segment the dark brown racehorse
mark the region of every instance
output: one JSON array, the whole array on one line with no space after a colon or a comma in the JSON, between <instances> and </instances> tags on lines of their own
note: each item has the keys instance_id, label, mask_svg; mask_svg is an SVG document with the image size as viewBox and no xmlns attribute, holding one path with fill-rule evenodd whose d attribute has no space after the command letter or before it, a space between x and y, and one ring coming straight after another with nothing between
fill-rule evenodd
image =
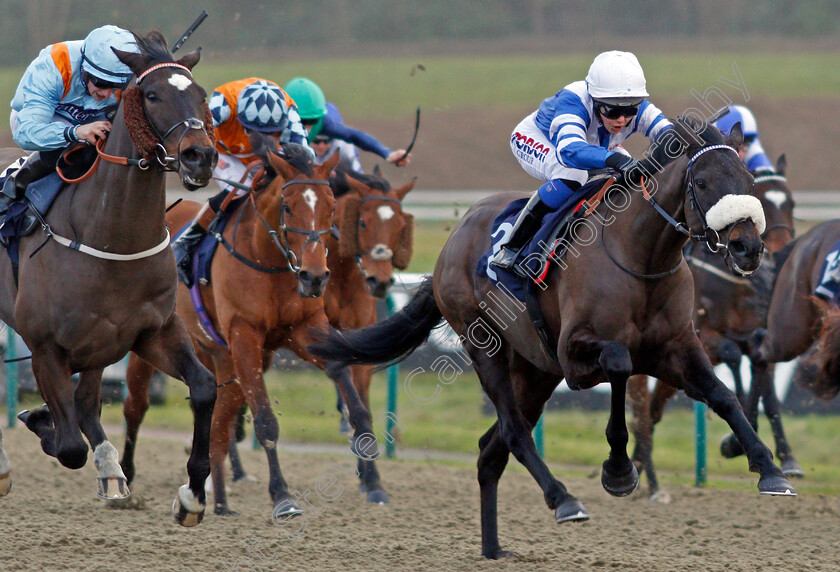
<instances>
[{"instance_id":1,"label":"dark brown racehorse","mask_svg":"<svg viewBox=\"0 0 840 572\"><path fill-rule=\"evenodd\" d=\"M327 322L322 295L330 277L324 238L332 232L335 201L327 179L339 158L338 152L322 166L315 166L303 146L285 144L279 152L266 140L251 142L266 166L266 173L258 179L249 198L233 212L223 235L228 246L219 249L212 262L211 285L201 287L202 300L214 327L229 348L222 347L207 335L198 318L188 291L182 284L178 289L177 311L187 325L201 360L215 371L219 384L211 438L210 458L216 514L230 514L225 493L223 465L230 438L230 426L245 401L253 412L256 436L266 453L270 471L269 490L276 518L303 512L290 494L280 469L276 447L280 432L262 376L276 349L287 348L326 371L338 386L350 410L350 421L357 430L353 450L361 459L374 460L376 448L370 416L359 399L347 369L329 367L306 351L315 330L326 330ZM127 474L133 478L137 430L148 405L148 386L154 367L132 355L127 376L129 395L124 406L127 428L126 448L121 462ZM180 203L166 215L171 228L181 228L193 218L200 207L199 203ZM367 482L371 491L382 487L376 482Z\"/></svg>"},{"instance_id":2,"label":"dark brown racehorse","mask_svg":"<svg viewBox=\"0 0 840 572\"><path fill-rule=\"evenodd\" d=\"M802 355L793 381L824 399L834 399L840 392L840 311L814 295L816 287L820 282L824 261L840 238L840 220L835 219L819 224L796 240L779 254L780 273L773 294L767 321L767 333L758 352L759 358L771 363L790 360Z\"/></svg>"},{"instance_id":3,"label":"dark brown racehorse","mask_svg":"<svg viewBox=\"0 0 840 572\"><path fill-rule=\"evenodd\" d=\"M756 173L754 192L761 202L765 213L767 227L762 237L769 254L758 271L750 277L736 276L728 270L716 254L703 247L693 248L686 256L694 276L695 290L695 309L694 322L700 339L713 364L725 363L732 372L735 383L735 391L753 427L757 429L758 401L762 400L775 437L777 454L785 475L801 477L804 473L792 454L781 424L781 407L776 396L773 375L774 365L754 358L763 336L776 270L773 255L793 239L793 197L785 178L786 162L783 154L777 162L776 173ZM651 500L666 502L671 498L664 491L660 491L652 459L652 428L661 419L665 405L677 390L668 384L656 383L652 394L648 392L648 381L646 376L633 376L628 383L628 393L634 414L633 429L636 445L633 458L639 469L643 468L648 478ZM741 375L742 355L751 359L752 379L749 395L744 397ZM731 433L720 445L725 456L732 457L744 452Z\"/></svg>"},{"instance_id":4,"label":"dark brown racehorse","mask_svg":"<svg viewBox=\"0 0 840 572\"><path fill-rule=\"evenodd\" d=\"M730 266L748 274L759 267L763 247L755 221L763 222L758 201L751 197L752 179L733 148L742 142L739 127L727 142L715 128L681 118L674 125L677 146L667 146L670 153L681 157L659 173L647 159L643 170L656 173L645 182L648 192L655 191L655 200L648 204L640 194L616 187L597 208L602 223L578 231L574 252L570 250L564 270L550 272L537 296L546 328L544 345L528 314L515 304L506 305L516 319L503 319L496 301L503 294L487 280L476 275L476 266L488 247L492 222L508 203L526 194L504 193L482 200L468 211L447 242L437 262L433 277L425 282L403 310L372 327L353 332L332 333L311 350L318 355L347 364L388 362L406 356L424 342L433 328L445 318L460 337L466 354L497 411L498 420L479 441L478 478L481 490L482 554L490 559L506 555L499 545L497 527L497 486L511 453L526 467L539 484L557 522L588 520L584 506L553 476L537 452L530 432L562 377L572 389L584 389L609 381L612 395L607 437L611 450L602 470L602 485L612 495L627 495L638 486L638 474L626 451L628 436L624 415L626 381L631 374L646 373L671 382L694 398L704 400L731 426L747 449L750 469L760 473L759 490L767 494L795 494L789 482L772 461L772 455L746 420L735 396L717 378L692 326L693 299L691 274L681 256L687 233L714 242Z\"/></svg>"},{"instance_id":5,"label":"dark brown racehorse","mask_svg":"<svg viewBox=\"0 0 840 572\"><path fill-rule=\"evenodd\" d=\"M125 497L128 491L115 449L108 441L99 420L102 369L132 351L170 375L188 383L194 417L194 447L187 465L189 484L181 487L173 508L180 524L195 525L202 519L205 503L204 481L209 473L209 434L216 386L212 374L198 361L183 322L175 315L176 275L165 222L165 170L177 171L188 191L208 184L218 155L205 126L210 117L205 102L206 92L193 80L190 70L199 60L198 50L175 61L162 35L156 32L137 39L140 54L116 52L137 76L136 84L125 91L104 150L103 160L90 178L70 187L57 198L46 219L48 242L41 231L23 239L20 246L19 277L16 281L9 257L0 254L0 318L19 332L32 352L32 367L46 407L21 415L26 425L40 436L42 448L65 466L78 469L86 463L89 449L81 434L89 440L99 473L98 491L104 498ZM72 373L80 371L80 381L74 393L71 378Z\"/></svg>"}]
</instances>

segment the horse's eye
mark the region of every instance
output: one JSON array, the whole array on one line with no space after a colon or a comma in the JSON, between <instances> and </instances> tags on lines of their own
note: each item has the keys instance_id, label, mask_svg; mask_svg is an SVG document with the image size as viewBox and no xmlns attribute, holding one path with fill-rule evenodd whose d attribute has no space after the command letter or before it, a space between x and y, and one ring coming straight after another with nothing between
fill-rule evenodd
<instances>
[{"instance_id":1,"label":"horse's eye","mask_svg":"<svg viewBox=\"0 0 840 572\"><path fill-rule=\"evenodd\" d=\"M366 228L366 223L364 219L360 219L359 222L359 227L363 229Z\"/></svg>"},{"instance_id":2,"label":"horse's eye","mask_svg":"<svg viewBox=\"0 0 840 572\"><path fill-rule=\"evenodd\" d=\"M696 187L700 190L702 190L706 189L707 185L703 179L697 179L695 182Z\"/></svg>"},{"instance_id":3,"label":"horse's eye","mask_svg":"<svg viewBox=\"0 0 840 572\"><path fill-rule=\"evenodd\" d=\"M146 99L150 102L154 102L158 100L158 99L157 95L153 92L147 92L145 95Z\"/></svg>"},{"instance_id":4,"label":"horse's eye","mask_svg":"<svg viewBox=\"0 0 840 572\"><path fill-rule=\"evenodd\" d=\"M284 210L285 214L290 214L292 213L291 209L289 205L284 205Z\"/></svg>"}]
</instances>

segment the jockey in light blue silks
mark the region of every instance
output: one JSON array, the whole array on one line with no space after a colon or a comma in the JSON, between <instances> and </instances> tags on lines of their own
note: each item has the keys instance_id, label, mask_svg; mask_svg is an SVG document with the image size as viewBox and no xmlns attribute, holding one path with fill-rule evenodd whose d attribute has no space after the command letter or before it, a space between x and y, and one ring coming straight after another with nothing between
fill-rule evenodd
<instances>
[{"instance_id":1,"label":"jockey in light blue silks","mask_svg":"<svg viewBox=\"0 0 840 572\"><path fill-rule=\"evenodd\" d=\"M612 51L599 54L591 65L585 80L572 83L542 102L539 108L521 121L513 131L510 141L511 150L525 171L545 182L533 195L515 222L509 239L491 260L491 265L511 269L519 252L538 229L544 216L562 206L587 180L589 170L611 168L622 174L631 171L638 163L620 145L636 131L655 141L671 128L671 124L656 106L647 100L646 79L637 58L630 52Z\"/></svg>"},{"instance_id":2,"label":"jockey in light blue silks","mask_svg":"<svg viewBox=\"0 0 840 572\"><path fill-rule=\"evenodd\" d=\"M118 94L127 84L133 75L130 69L118 59L112 48L135 53L139 51L133 33L115 26L107 25L95 29L83 40L61 42L47 46L27 68L18 86L11 104L10 124L14 141L24 150L35 151L18 171L8 178L0 196L0 213L25 192L27 185L53 171L61 151L70 144L82 140L95 144L97 140L105 138L111 127L110 120L118 105ZM34 215L30 214L27 223L35 221Z\"/></svg>"},{"instance_id":3,"label":"jockey in light blue silks","mask_svg":"<svg viewBox=\"0 0 840 572\"><path fill-rule=\"evenodd\" d=\"M753 172L775 172L774 166L765 152L760 142L755 118L750 110L744 106L738 105L730 105L728 113L714 124L724 135L728 136L734 124L740 122L744 138L743 144L738 150L742 160L747 168Z\"/></svg>"}]
</instances>

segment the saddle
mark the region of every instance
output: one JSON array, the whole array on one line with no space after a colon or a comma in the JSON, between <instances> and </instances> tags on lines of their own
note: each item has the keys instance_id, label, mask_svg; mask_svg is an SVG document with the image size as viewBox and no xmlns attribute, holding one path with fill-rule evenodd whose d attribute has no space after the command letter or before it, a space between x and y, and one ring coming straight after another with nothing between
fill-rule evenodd
<instances>
[{"instance_id":1,"label":"saddle","mask_svg":"<svg viewBox=\"0 0 840 572\"><path fill-rule=\"evenodd\" d=\"M503 285L521 301L525 300L526 285L539 283L543 281L551 267L551 263L560 264L563 257L576 242L572 234L575 221L589 216L595 209L615 179L613 177L596 179L589 182L576 192L570 200L556 211L547 215L543 220L541 228L521 251L516 263L510 270L505 270L489 265L489 260L500 247L500 243L506 236L503 225L507 224L509 229L528 199L520 199L507 206L495 219L491 229L491 247L478 262L476 274L489 279L494 283Z\"/></svg>"}]
</instances>

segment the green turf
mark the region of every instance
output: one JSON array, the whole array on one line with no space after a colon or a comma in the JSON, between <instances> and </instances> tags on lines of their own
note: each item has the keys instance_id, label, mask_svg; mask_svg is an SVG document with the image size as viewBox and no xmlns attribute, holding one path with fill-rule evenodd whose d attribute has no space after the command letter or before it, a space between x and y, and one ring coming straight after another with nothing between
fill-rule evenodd
<instances>
[{"instance_id":1,"label":"green turf","mask_svg":"<svg viewBox=\"0 0 840 572\"><path fill-rule=\"evenodd\" d=\"M265 77L281 84L298 75L308 76L322 86L329 100L336 101L347 116L358 118L394 117L405 116L410 123L417 104L430 111L485 108L528 107L570 82L584 77L591 61L591 53L579 54L529 54L502 56L444 56L388 58L298 59L255 60L239 63L206 56L196 68L196 79L209 90L225 82L249 76ZM750 97L799 99L806 85L809 97L840 98L840 54L829 52L766 53L753 52L653 53L638 52L653 97L690 97L691 88L702 92L713 84L722 87L719 77L734 79L732 65L737 64ZM21 67L1 67L0 72L0 101L10 102L23 71ZM0 133L8 134L8 124L0 121ZM725 87L725 92L735 99L738 91ZM421 72L416 67L418 61L427 69Z\"/></svg>"}]
</instances>

